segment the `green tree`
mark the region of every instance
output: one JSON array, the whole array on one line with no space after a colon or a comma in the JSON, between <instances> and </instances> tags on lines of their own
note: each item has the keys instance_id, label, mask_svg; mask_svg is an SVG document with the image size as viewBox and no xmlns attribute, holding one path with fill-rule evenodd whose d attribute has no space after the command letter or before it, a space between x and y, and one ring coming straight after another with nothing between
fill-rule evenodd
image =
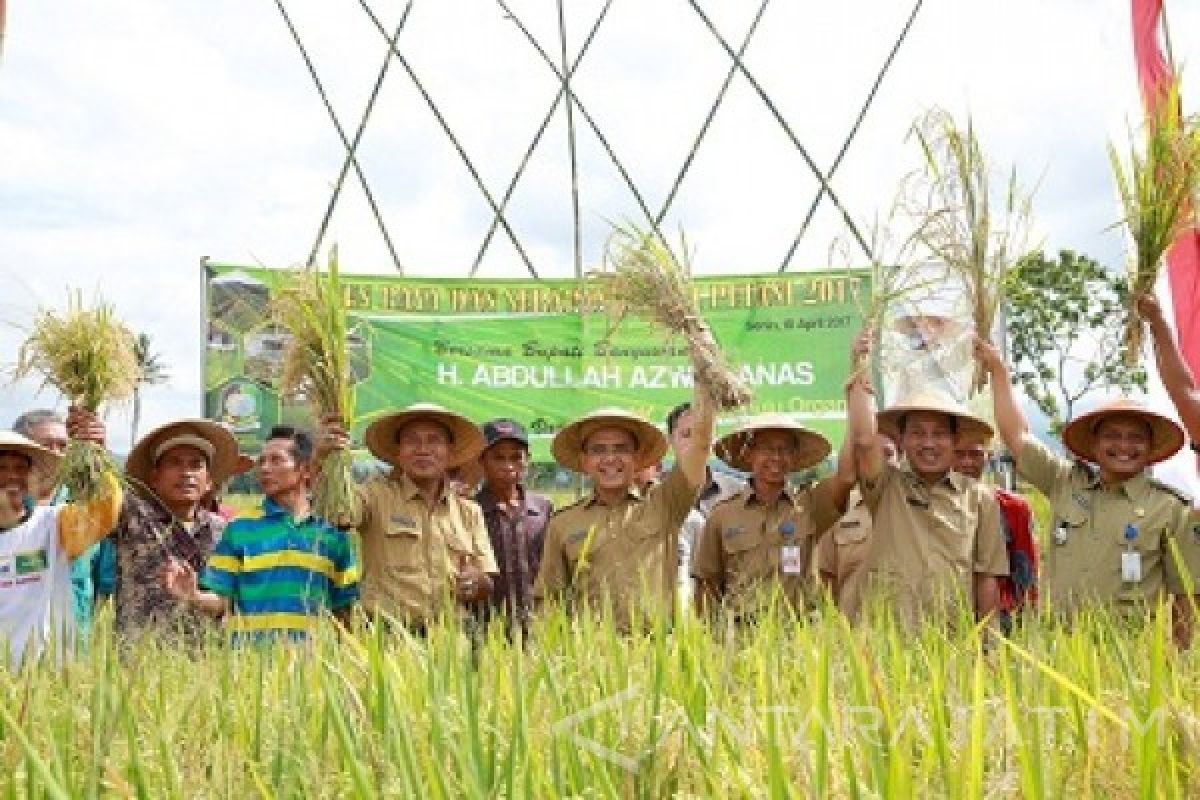
<instances>
[{"instance_id":1,"label":"green tree","mask_svg":"<svg viewBox=\"0 0 1200 800\"><path fill-rule=\"evenodd\" d=\"M136 338L134 350L138 366L138 379L134 391L131 430L131 443L136 443L141 414L141 390L142 386L158 385L166 382L169 376L159 354L152 352L150 335L141 332Z\"/></svg>"},{"instance_id":2,"label":"green tree","mask_svg":"<svg viewBox=\"0 0 1200 800\"><path fill-rule=\"evenodd\" d=\"M1127 278L1082 254L1063 249L1053 261L1040 252L1029 254L1009 273L1006 282L1006 325L1014 379L1049 420L1055 434L1071 419L1079 402L1090 393L1116 387L1127 390L1135 386L1145 389L1146 373L1140 365L1131 366L1124 357L1123 335L1128 293Z\"/></svg>"}]
</instances>

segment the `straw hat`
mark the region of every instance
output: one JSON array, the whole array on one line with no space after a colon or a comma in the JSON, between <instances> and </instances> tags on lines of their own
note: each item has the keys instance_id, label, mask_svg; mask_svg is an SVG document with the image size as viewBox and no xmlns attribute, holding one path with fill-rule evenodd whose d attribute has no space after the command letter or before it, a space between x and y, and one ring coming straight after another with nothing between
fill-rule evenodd
<instances>
[{"instance_id":1,"label":"straw hat","mask_svg":"<svg viewBox=\"0 0 1200 800\"><path fill-rule=\"evenodd\" d=\"M908 414L921 411L948 415L957 419L958 432L974 436L989 437L994 436L994 430L990 424L970 412L947 395L939 391L930 389L920 389L903 398L887 409L877 414L877 424L880 432L896 437L900 436L900 420Z\"/></svg>"},{"instance_id":2,"label":"straw hat","mask_svg":"<svg viewBox=\"0 0 1200 800\"><path fill-rule=\"evenodd\" d=\"M831 443L821 434L805 427L780 414L763 414L748 419L736 430L720 438L715 445L715 453L727 466L746 472L753 471L746 457L756 433L767 431L781 431L793 434L798 450L789 471L796 471L810 467L822 461L832 450Z\"/></svg>"},{"instance_id":3,"label":"straw hat","mask_svg":"<svg viewBox=\"0 0 1200 800\"><path fill-rule=\"evenodd\" d=\"M9 431L0 431L0 452L16 452L29 458L36 470L46 473L52 473L57 466L61 457L48 449L17 433Z\"/></svg>"},{"instance_id":4,"label":"straw hat","mask_svg":"<svg viewBox=\"0 0 1200 800\"><path fill-rule=\"evenodd\" d=\"M149 485L154 468L158 460L165 451L180 445L192 446L204 453L208 457L209 476L213 486L219 486L235 474L238 465L239 451L237 441L229 430L220 424L206 419L185 419L169 423L154 429L146 434L135 444L126 461L125 471L140 487Z\"/></svg>"},{"instance_id":5,"label":"straw hat","mask_svg":"<svg viewBox=\"0 0 1200 800\"><path fill-rule=\"evenodd\" d=\"M394 466L401 467L396 461L396 435L406 424L416 421L430 421L443 425L451 434L451 445L447 468L457 467L478 457L484 447L484 439L477 426L465 417L436 404L428 403L416 403L400 411L389 414L373 422L367 429L364 437L368 448L375 457Z\"/></svg>"},{"instance_id":6,"label":"straw hat","mask_svg":"<svg viewBox=\"0 0 1200 800\"><path fill-rule=\"evenodd\" d=\"M667 438L657 427L639 415L617 408L603 408L592 412L566 426L555 435L551 449L555 459L560 465L580 473L584 445L588 437L598 430L611 427L627 431L635 437L638 447L635 457L635 468L639 470L657 463L665 456L668 448Z\"/></svg>"},{"instance_id":7,"label":"straw hat","mask_svg":"<svg viewBox=\"0 0 1200 800\"><path fill-rule=\"evenodd\" d=\"M1088 413L1078 416L1063 429L1062 439L1066 447L1078 457L1086 461L1094 461L1095 430L1103 419L1114 416L1132 416L1144 421L1150 426L1152 437L1147 463L1154 464L1168 459L1181 449L1185 441L1185 434L1180 425L1168 417L1153 411L1133 400L1126 398L1121 398L1105 404Z\"/></svg>"}]
</instances>

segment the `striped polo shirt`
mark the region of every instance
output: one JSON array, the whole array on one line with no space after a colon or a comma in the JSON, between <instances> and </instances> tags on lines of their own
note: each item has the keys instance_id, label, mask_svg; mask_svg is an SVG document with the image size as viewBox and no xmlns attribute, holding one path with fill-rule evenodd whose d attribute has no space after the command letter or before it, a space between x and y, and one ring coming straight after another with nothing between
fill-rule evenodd
<instances>
[{"instance_id":1,"label":"striped polo shirt","mask_svg":"<svg viewBox=\"0 0 1200 800\"><path fill-rule=\"evenodd\" d=\"M359 599L359 570L350 536L312 515L300 521L268 497L260 519L239 518L228 525L209 559L200 582L214 593L231 598L233 613L226 623L235 641L280 635L303 640L321 613L346 608Z\"/></svg>"}]
</instances>

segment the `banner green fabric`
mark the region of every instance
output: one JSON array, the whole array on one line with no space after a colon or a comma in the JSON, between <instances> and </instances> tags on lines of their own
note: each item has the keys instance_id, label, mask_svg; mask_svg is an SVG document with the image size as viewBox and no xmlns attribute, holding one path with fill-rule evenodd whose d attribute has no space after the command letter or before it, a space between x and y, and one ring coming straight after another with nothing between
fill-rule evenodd
<instances>
[{"instance_id":1,"label":"banner green fabric","mask_svg":"<svg viewBox=\"0 0 1200 800\"><path fill-rule=\"evenodd\" d=\"M686 341L670 338L641 318L612 319L606 312L598 285L570 280L481 280L342 275L352 321L357 413L356 438L374 415L419 401L439 403L479 422L506 415L530 428L535 460L549 461L549 441L556 429L599 406L624 406L662 424L669 409L691 397L691 378ZM694 282L697 303L727 355L755 392L752 406L722 420L722 430L733 426L743 414L780 411L840 442L844 426L844 386L852 341L861 324L859 300L868 290L869 272L845 270L788 274L697 277ZM207 416L231 424L246 450L255 451L266 428L280 421L312 425L309 410L279 395L277 383L288 334L271 322L270 299L285 288L292 272L206 263L207 336L204 366Z\"/></svg>"}]
</instances>

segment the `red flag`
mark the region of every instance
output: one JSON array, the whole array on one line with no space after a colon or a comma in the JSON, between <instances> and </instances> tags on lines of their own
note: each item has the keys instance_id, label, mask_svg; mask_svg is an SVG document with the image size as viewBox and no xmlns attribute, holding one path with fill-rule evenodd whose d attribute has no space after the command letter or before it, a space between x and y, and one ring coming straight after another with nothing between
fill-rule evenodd
<instances>
[{"instance_id":1,"label":"red flag","mask_svg":"<svg viewBox=\"0 0 1200 800\"><path fill-rule=\"evenodd\" d=\"M1192 228L1181 233L1166 253L1169 289L1171 293L1176 331L1182 355L1194 374L1200 377L1200 229ZM1175 75L1161 48L1159 33L1163 12L1163 0L1132 0L1132 19L1134 52L1142 98L1149 120L1156 118L1161 104L1167 101ZM1183 109L1175 109L1180 116Z\"/></svg>"}]
</instances>

